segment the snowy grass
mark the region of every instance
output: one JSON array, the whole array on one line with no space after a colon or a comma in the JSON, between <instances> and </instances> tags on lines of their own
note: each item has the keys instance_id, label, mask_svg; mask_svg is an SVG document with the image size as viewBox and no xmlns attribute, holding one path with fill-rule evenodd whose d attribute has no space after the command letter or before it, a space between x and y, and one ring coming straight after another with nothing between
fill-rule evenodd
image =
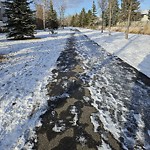
<instances>
[{"instance_id":1,"label":"snowy grass","mask_svg":"<svg viewBox=\"0 0 150 150\"><path fill-rule=\"evenodd\" d=\"M112 32L112 35L110 36L108 35L108 31L104 31L104 33L101 33L101 31L88 29L78 28L82 33L86 35L92 40L103 47L105 50L112 54L117 56L135 68L143 73L149 77L150 77L150 35L131 34L129 34L129 38L127 41L123 32Z\"/></svg>"},{"instance_id":2,"label":"snowy grass","mask_svg":"<svg viewBox=\"0 0 150 150\"><path fill-rule=\"evenodd\" d=\"M51 78L51 72L55 65L55 63L61 52L65 47L66 41L70 34L70 30L64 29L66 30L58 30L58 34L52 35L48 32L38 31L36 35L36 39L20 40L17 41L13 40L6 40L5 34L0 34L0 52L1 58L8 58L4 61L0 61L0 112L0 150L9 149L21 149L25 143L25 140L29 138L33 133L30 132L35 126L38 122L39 116L45 111L47 104L47 99L48 101L46 86L48 82Z\"/></svg>"}]
</instances>

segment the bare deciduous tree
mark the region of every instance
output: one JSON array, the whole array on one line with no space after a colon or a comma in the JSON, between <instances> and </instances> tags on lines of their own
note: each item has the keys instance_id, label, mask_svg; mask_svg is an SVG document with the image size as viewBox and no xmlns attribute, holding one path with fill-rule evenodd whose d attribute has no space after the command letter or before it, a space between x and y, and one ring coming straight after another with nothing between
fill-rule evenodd
<instances>
[{"instance_id":1,"label":"bare deciduous tree","mask_svg":"<svg viewBox=\"0 0 150 150\"><path fill-rule=\"evenodd\" d=\"M132 0L128 0L129 4L130 4L128 12L128 16L127 27L125 33L125 39L129 39L128 38L129 29L131 20L132 6Z\"/></svg>"},{"instance_id":2,"label":"bare deciduous tree","mask_svg":"<svg viewBox=\"0 0 150 150\"><path fill-rule=\"evenodd\" d=\"M36 21L37 29L43 29L43 6L39 4L36 4Z\"/></svg>"},{"instance_id":3,"label":"bare deciduous tree","mask_svg":"<svg viewBox=\"0 0 150 150\"><path fill-rule=\"evenodd\" d=\"M115 7L115 4L116 0L109 0L109 35L111 35L111 31L112 21L112 17L114 12L113 11Z\"/></svg>"},{"instance_id":4,"label":"bare deciduous tree","mask_svg":"<svg viewBox=\"0 0 150 150\"><path fill-rule=\"evenodd\" d=\"M62 0L58 2L57 3L58 10L59 12L59 16L60 26L64 27L64 25L65 13L67 6L67 1L66 0Z\"/></svg>"},{"instance_id":5,"label":"bare deciduous tree","mask_svg":"<svg viewBox=\"0 0 150 150\"><path fill-rule=\"evenodd\" d=\"M113 0L109 0L109 35L111 35L111 26L112 14L112 10Z\"/></svg>"},{"instance_id":6,"label":"bare deciduous tree","mask_svg":"<svg viewBox=\"0 0 150 150\"><path fill-rule=\"evenodd\" d=\"M42 11L43 16L42 21L43 19L43 27L45 31L46 25L46 13L48 9L49 5L49 1L51 0L34 0L34 4L37 5L39 5L39 3L42 7L43 13Z\"/></svg>"},{"instance_id":7,"label":"bare deciduous tree","mask_svg":"<svg viewBox=\"0 0 150 150\"><path fill-rule=\"evenodd\" d=\"M102 16L102 26L101 31L103 34L104 26L103 24L105 23L103 23L104 21L104 13L107 8L108 4L108 0L98 0L98 4L101 10Z\"/></svg>"}]
</instances>

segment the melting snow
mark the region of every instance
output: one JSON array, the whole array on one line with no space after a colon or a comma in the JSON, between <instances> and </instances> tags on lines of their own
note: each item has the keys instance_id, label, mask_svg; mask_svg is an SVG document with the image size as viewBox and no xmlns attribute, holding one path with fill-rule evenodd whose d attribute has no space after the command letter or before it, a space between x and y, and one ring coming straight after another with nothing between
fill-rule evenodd
<instances>
[{"instance_id":1,"label":"melting snow","mask_svg":"<svg viewBox=\"0 0 150 150\"><path fill-rule=\"evenodd\" d=\"M46 86L52 77L51 71L52 71L59 56L61 52L65 47L66 41L70 34L70 30L59 30L55 37L47 32L38 31L36 37L41 39L25 40L17 40L19 41L11 40L6 40L5 34L0 34L0 54L2 54L8 59L5 61L0 63L0 88L1 86L0 95L0 150L11 149L21 149L25 142L26 138L31 136L32 133L30 132L35 126L38 123L39 117L45 111L47 104L48 98L46 94L47 93Z\"/></svg>"},{"instance_id":2,"label":"melting snow","mask_svg":"<svg viewBox=\"0 0 150 150\"><path fill-rule=\"evenodd\" d=\"M81 32L87 36L92 40L103 47L105 50L114 55L119 57L126 62L140 71L149 77L150 77L150 36L148 35L133 34L129 34L129 39L127 40L126 41L124 33L120 32L114 32L110 33L113 35L109 36L108 33L108 31L104 31L104 33L101 33L101 31L88 29L78 28Z\"/></svg>"}]
</instances>

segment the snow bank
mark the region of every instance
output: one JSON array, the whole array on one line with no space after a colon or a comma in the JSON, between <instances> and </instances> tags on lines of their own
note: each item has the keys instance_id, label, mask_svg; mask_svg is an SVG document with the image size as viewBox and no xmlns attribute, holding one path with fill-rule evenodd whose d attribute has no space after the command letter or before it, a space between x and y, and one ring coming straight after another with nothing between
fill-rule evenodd
<instances>
[{"instance_id":1,"label":"snow bank","mask_svg":"<svg viewBox=\"0 0 150 150\"><path fill-rule=\"evenodd\" d=\"M95 30L78 28L80 32L81 32L95 42L100 45L107 51L112 54L117 56L135 68L149 77L150 77L150 36L148 35L130 34L129 33L129 38L128 40L124 38L124 33L120 32L112 32L112 35L110 36L108 35L108 31L104 31L104 33L101 33L101 31Z\"/></svg>"},{"instance_id":2,"label":"snow bank","mask_svg":"<svg viewBox=\"0 0 150 150\"><path fill-rule=\"evenodd\" d=\"M52 35L47 32L42 32L38 31L37 36L36 34L37 39L23 40L13 41L15 40L6 40L5 34L0 34L0 53L6 58L0 64L0 118L0 150L8 149L21 149L25 143L24 144L25 140L29 138L33 133L30 132L35 126L38 122L39 116L45 111L47 104L48 97L46 95L47 91L46 86L48 82L51 78L51 72L55 65L55 63L61 52L65 47L66 41L70 34L70 30L59 30L58 34Z\"/></svg>"}]
</instances>

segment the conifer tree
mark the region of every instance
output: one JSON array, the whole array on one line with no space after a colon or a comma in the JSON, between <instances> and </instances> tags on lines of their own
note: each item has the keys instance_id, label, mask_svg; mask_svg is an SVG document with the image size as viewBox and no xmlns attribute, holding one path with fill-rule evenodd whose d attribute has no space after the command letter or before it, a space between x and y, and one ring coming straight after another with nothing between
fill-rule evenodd
<instances>
[{"instance_id":1,"label":"conifer tree","mask_svg":"<svg viewBox=\"0 0 150 150\"><path fill-rule=\"evenodd\" d=\"M91 26L93 25L93 18L92 20L93 16L92 11L90 9L87 14L87 17L88 25Z\"/></svg>"},{"instance_id":2,"label":"conifer tree","mask_svg":"<svg viewBox=\"0 0 150 150\"><path fill-rule=\"evenodd\" d=\"M93 0L92 9L92 15L96 17L96 13L97 14L95 2Z\"/></svg>"},{"instance_id":3,"label":"conifer tree","mask_svg":"<svg viewBox=\"0 0 150 150\"><path fill-rule=\"evenodd\" d=\"M75 16L73 15L71 19L70 25L74 27L76 26L75 23Z\"/></svg>"},{"instance_id":4,"label":"conifer tree","mask_svg":"<svg viewBox=\"0 0 150 150\"><path fill-rule=\"evenodd\" d=\"M92 15L90 19L90 25L93 26L94 26L96 19L97 19L96 14L97 14L95 2L93 1L91 12L92 12Z\"/></svg>"},{"instance_id":5,"label":"conifer tree","mask_svg":"<svg viewBox=\"0 0 150 150\"><path fill-rule=\"evenodd\" d=\"M79 22L81 27L85 27L88 23L85 9L83 8L81 11L80 15L79 16Z\"/></svg>"},{"instance_id":6,"label":"conifer tree","mask_svg":"<svg viewBox=\"0 0 150 150\"><path fill-rule=\"evenodd\" d=\"M59 25L58 23L57 14L53 7L53 3L52 0L50 2L50 7L48 15L48 19L47 26L49 29L57 29Z\"/></svg>"},{"instance_id":7,"label":"conifer tree","mask_svg":"<svg viewBox=\"0 0 150 150\"><path fill-rule=\"evenodd\" d=\"M5 2L6 9L6 13L7 17L8 18L6 27L8 28L8 32L7 37L10 38L19 39L23 39L27 37L34 37L34 32L35 26L34 22L33 13L30 8L29 5L31 2L32 1L28 2L27 0L7 0L7 2Z\"/></svg>"}]
</instances>

